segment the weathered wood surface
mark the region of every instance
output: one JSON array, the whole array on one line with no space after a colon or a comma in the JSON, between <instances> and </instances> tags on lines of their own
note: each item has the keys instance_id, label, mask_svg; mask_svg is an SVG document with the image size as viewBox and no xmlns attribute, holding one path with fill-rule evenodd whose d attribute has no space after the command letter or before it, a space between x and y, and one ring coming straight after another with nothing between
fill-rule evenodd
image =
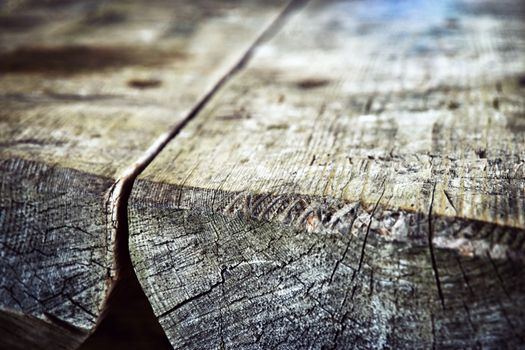
<instances>
[{"instance_id":1,"label":"weathered wood surface","mask_svg":"<svg viewBox=\"0 0 525 350\"><path fill-rule=\"evenodd\" d=\"M193 107L235 64L284 7L284 1L231 3L202 0L193 2L177 1L121 2L87 1L43 2L39 1L1 2L0 10L0 231L0 307L3 318L9 318L13 311L54 324L62 321L81 330L77 334L81 339L94 326L113 278L113 224L108 218L107 194L115 182L160 137L184 117ZM24 330L33 323L12 321L13 327L0 327L0 349L13 343L13 337L18 337L18 345L24 348Z\"/></svg>"},{"instance_id":2,"label":"weathered wood surface","mask_svg":"<svg viewBox=\"0 0 525 350\"><path fill-rule=\"evenodd\" d=\"M130 245L135 271L174 348L486 348L517 348L525 345L525 281L523 277L525 228L525 132L524 126L525 46L524 3L519 1L492 1L474 2L457 0L440 2L340 1L313 1L292 17L272 40L259 47L247 67L236 75L146 169L135 185L130 204Z\"/></svg>"}]
</instances>

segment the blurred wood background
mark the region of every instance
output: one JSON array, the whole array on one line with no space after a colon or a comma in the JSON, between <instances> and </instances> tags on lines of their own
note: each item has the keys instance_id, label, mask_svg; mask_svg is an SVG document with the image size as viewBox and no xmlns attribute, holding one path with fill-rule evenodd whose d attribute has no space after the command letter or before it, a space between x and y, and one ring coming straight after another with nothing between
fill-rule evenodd
<instances>
[{"instance_id":1,"label":"blurred wood background","mask_svg":"<svg viewBox=\"0 0 525 350\"><path fill-rule=\"evenodd\" d=\"M525 346L525 94L525 3L519 0L373 1L122 1L48 1L5 1L0 3L0 329L0 348L113 348L247 348L517 348Z\"/></svg>"}]
</instances>

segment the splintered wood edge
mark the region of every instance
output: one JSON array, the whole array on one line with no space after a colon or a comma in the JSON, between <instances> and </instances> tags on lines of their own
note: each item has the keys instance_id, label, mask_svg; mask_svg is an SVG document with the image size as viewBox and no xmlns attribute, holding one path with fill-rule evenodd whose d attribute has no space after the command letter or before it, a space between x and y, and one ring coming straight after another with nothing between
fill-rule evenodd
<instances>
[{"instance_id":1,"label":"splintered wood edge","mask_svg":"<svg viewBox=\"0 0 525 350\"><path fill-rule=\"evenodd\" d=\"M210 211L234 217L245 217L253 220L274 223L291 227L302 231L306 234L319 234L325 232L337 232L341 234L347 234L354 216L363 221L373 216L371 228L376 231L380 239L386 242L401 242L416 246L428 246L429 240L427 234L430 230L432 244L436 248L449 249L469 257L490 255L494 259L514 260L525 261L525 229L483 221L435 214L432 209L433 205L435 186L428 199L428 212L419 212L387 207L379 203L389 195L384 187L380 192L380 197L376 203L350 202L328 197L309 196L298 194L276 194L268 193L258 194L250 192L233 192L174 186L140 180L132 197L132 207L136 210L147 205L177 210ZM421 225L425 227L425 234L421 235Z\"/></svg>"}]
</instances>

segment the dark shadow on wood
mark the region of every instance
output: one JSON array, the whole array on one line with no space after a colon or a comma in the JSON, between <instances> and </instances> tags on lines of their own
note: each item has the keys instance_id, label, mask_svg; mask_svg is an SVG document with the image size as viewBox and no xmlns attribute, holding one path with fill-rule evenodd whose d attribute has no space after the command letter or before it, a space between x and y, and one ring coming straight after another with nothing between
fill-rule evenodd
<instances>
[{"instance_id":1,"label":"dark shadow on wood","mask_svg":"<svg viewBox=\"0 0 525 350\"><path fill-rule=\"evenodd\" d=\"M118 280L108 297L106 309L97 328L79 348L83 350L94 349L160 349L172 349L172 348L165 334L157 320L149 303L134 273Z\"/></svg>"},{"instance_id":2,"label":"dark shadow on wood","mask_svg":"<svg viewBox=\"0 0 525 350\"><path fill-rule=\"evenodd\" d=\"M66 323L55 318L51 315L46 315L47 321L32 316L10 311L2 310L0 313L0 349L8 349L12 350L21 349L27 349L42 350L51 349L64 350L78 347L86 335L85 331L71 326Z\"/></svg>"},{"instance_id":3,"label":"dark shadow on wood","mask_svg":"<svg viewBox=\"0 0 525 350\"><path fill-rule=\"evenodd\" d=\"M149 349L168 350L172 348L162 328L159 323L134 271L129 252L128 201L137 172L119 180L112 188L109 194L109 199L116 193L115 202L110 199L107 203L107 210L115 214L113 226L115 236L114 249L114 266L116 270L116 275L96 326L93 332L80 347L79 350L102 349ZM138 167L135 171L139 172L143 169Z\"/></svg>"}]
</instances>

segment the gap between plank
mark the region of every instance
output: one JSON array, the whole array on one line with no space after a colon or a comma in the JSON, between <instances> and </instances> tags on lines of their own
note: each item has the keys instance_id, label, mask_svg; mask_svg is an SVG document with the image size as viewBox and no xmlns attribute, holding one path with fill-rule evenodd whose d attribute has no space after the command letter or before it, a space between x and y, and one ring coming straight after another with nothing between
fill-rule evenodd
<instances>
[{"instance_id":1,"label":"gap between plank","mask_svg":"<svg viewBox=\"0 0 525 350\"><path fill-rule=\"evenodd\" d=\"M107 336L111 329L101 330L114 302L118 302L115 296L123 283L130 280L138 282L133 268L129 250L128 202L136 179L174 137L175 138L188 123L193 120L222 87L246 66L258 46L272 38L282 27L290 15L303 7L309 0L291 0L270 24L262 32L247 49L235 65L220 78L211 89L202 96L184 118L169 131L159 136L156 140L144 153L140 158L124 171L108 192L106 205L111 227L111 233L110 244L113 248L112 253L113 257L112 270L110 274L108 291L102 305L102 311L94 329L80 348L85 349L95 348L100 342L91 338L97 337L97 333L102 333ZM148 302L148 307L152 310Z\"/></svg>"}]
</instances>

